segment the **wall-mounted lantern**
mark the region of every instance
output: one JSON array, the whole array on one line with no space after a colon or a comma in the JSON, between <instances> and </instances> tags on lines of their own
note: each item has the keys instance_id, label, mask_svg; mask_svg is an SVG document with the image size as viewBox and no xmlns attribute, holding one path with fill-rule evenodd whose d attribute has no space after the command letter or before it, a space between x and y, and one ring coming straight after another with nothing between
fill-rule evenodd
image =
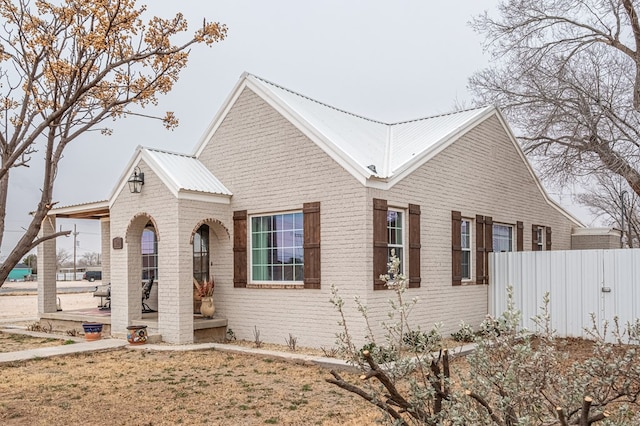
<instances>
[{"instance_id":1,"label":"wall-mounted lantern","mask_svg":"<svg viewBox=\"0 0 640 426\"><path fill-rule=\"evenodd\" d=\"M144 173L140 171L139 167L136 166L133 173L128 181L129 188L131 193L140 193L141 189L144 184Z\"/></svg>"}]
</instances>

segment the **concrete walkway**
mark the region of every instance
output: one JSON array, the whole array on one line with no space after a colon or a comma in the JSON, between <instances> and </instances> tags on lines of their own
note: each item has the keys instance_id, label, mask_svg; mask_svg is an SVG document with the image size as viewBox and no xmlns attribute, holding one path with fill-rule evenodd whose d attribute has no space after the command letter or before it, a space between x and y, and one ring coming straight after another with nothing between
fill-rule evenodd
<instances>
[{"instance_id":1,"label":"concrete walkway","mask_svg":"<svg viewBox=\"0 0 640 426\"><path fill-rule=\"evenodd\" d=\"M125 340L108 338L87 342L83 338L62 336L46 333L32 332L16 327L9 326L5 328L0 328L3 332L27 335L43 338L59 338L63 340L72 340L76 343L57 346L45 347L13 352L0 353L0 364L33 359L58 356L84 352L94 352L110 350L126 347L133 350L160 351L186 351L212 349L231 353L261 356L314 365L342 370L357 370L354 366L341 359L308 355L300 353L274 351L255 348L249 348L232 344L212 343L189 344L185 345L155 344L131 345ZM467 344L449 352L457 356L469 354L476 346L472 344Z\"/></svg>"}]
</instances>

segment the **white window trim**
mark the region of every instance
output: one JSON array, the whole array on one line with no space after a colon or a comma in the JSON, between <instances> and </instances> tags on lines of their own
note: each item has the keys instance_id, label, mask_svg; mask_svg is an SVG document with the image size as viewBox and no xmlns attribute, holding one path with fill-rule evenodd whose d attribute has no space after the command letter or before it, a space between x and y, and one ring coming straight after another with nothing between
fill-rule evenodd
<instances>
[{"instance_id":1,"label":"white window trim","mask_svg":"<svg viewBox=\"0 0 640 426\"><path fill-rule=\"evenodd\" d=\"M386 211L393 211L401 214L401 232L402 244L394 244L392 245L388 243L388 252L390 252L390 249L398 248L402 248L402 254L401 263L400 274L405 274L405 271L408 271L408 267L407 236L407 228L408 224L407 219L407 213L405 209L394 207L388 207ZM387 221L387 240L388 238L388 232L389 230ZM396 253L397 256L397 250Z\"/></svg>"},{"instance_id":2,"label":"white window trim","mask_svg":"<svg viewBox=\"0 0 640 426\"><path fill-rule=\"evenodd\" d=\"M539 249L538 251L545 251L546 246L545 245L546 232L546 228L542 226L537 226L538 241L537 242Z\"/></svg>"},{"instance_id":3,"label":"white window trim","mask_svg":"<svg viewBox=\"0 0 640 426\"><path fill-rule=\"evenodd\" d=\"M495 238L495 232L493 232L495 229L495 226L501 226L506 227L511 229L511 246L510 251L512 252L515 250L514 247L517 247L516 242L516 238L515 226L511 224L503 223L498 223L494 222L492 226L494 227L494 229L492 229L492 234ZM497 253L496 248L494 243L493 251Z\"/></svg>"},{"instance_id":4,"label":"white window trim","mask_svg":"<svg viewBox=\"0 0 640 426\"><path fill-rule=\"evenodd\" d=\"M464 282L468 282L472 281L473 277L473 260L474 262L473 249L472 251L474 241L473 240L473 227L474 221L471 219L462 217L461 220L461 238L460 245L462 253L469 252L469 277L462 276L461 281ZM462 225L463 221L468 223L469 239L469 247L464 249L462 242ZM461 263L462 261L462 255L461 257Z\"/></svg>"},{"instance_id":5,"label":"white window trim","mask_svg":"<svg viewBox=\"0 0 640 426\"><path fill-rule=\"evenodd\" d=\"M254 287L277 288L283 287L290 288L304 287L304 280L289 281L281 280L278 281L274 280L254 280L253 275L253 240L252 219L258 217L274 216L290 214L302 214L303 220L303 230L304 228L304 215L302 210L291 210L289 211L282 211L259 213L252 214L247 216L248 252L248 264L249 286ZM304 236L300 247L303 248L304 240Z\"/></svg>"}]
</instances>

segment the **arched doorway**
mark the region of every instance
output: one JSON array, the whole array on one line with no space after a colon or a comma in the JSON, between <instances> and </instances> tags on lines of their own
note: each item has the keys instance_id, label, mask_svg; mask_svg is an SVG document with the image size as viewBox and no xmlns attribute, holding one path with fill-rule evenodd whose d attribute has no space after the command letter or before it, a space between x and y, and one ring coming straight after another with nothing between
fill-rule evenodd
<instances>
[{"instance_id":1,"label":"arched doorway","mask_svg":"<svg viewBox=\"0 0 640 426\"><path fill-rule=\"evenodd\" d=\"M159 308L158 290L160 274L159 261L159 245L160 237L155 219L146 213L139 213L132 218L127 229L126 237L127 253L126 281L128 286L127 317L129 321L142 318L143 313L157 312ZM112 311L114 307L114 301L112 297ZM139 297L133 297L137 293Z\"/></svg>"}]
</instances>

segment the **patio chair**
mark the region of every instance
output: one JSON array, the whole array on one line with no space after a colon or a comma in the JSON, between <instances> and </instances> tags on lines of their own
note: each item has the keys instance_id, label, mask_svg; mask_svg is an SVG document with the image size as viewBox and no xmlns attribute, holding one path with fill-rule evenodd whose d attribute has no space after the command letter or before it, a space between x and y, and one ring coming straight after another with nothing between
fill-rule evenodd
<instances>
[{"instance_id":1,"label":"patio chair","mask_svg":"<svg viewBox=\"0 0 640 426\"><path fill-rule=\"evenodd\" d=\"M142 288L142 313L147 313L156 312L155 310L151 309L147 303L145 301L149 299L151 290L153 286L154 280L153 276L148 280L146 281Z\"/></svg>"},{"instance_id":2,"label":"patio chair","mask_svg":"<svg viewBox=\"0 0 640 426\"><path fill-rule=\"evenodd\" d=\"M110 310L110 295L111 285L110 283L107 285L96 286L96 290L93 293L93 297L100 297L100 302L99 306L98 306L100 310Z\"/></svg>"}]
</instances>

